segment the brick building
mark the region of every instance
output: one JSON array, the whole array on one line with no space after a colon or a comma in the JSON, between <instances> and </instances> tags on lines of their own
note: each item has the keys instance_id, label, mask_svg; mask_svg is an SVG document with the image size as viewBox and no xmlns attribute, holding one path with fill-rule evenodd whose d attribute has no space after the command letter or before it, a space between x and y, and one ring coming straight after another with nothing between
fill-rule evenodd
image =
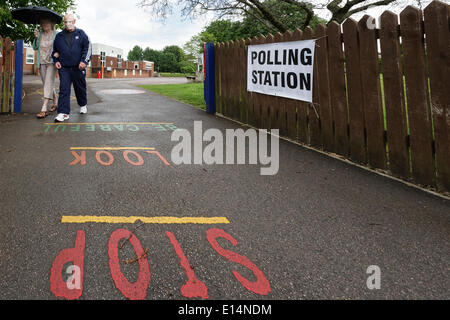
<instances>
[{"instance_id":1,"label":"brick building","mask_svg":"<svg viewBox=\"0 0 450 320\"><path fill-rule=\"evenodd\" d=\"M124 61L122 57L124 53L122 49L96 43L92 44L92 45L92 54L91 61L87 68L87 77L97 77L99 72L101 73L103 68L103 78L137 78L154 77L154 63L149 61ZM37 67L37 53L30 44L25 44L24 47L23 69L25 75L36 74L34 75L39 75L39 71Z\"/></svg>"},{"instance_id":2,"label":"brick building","mask_svg":"<svg viewBox=\"0 0 450 320\"><path fill-rule=\"evenodd\" d=\"M122 49L96 43L92 44L92 56L90 65L92 76L97 78L98 72L103 72L103 78L137 78L154 77L154 63L149 61L127 61L123 60L123 51Z\"/></svg>"},{"instance_id":3,"label":"brick building","mask_svg":"<svg viewBox=\"0 0 450 320\"><path fill-rule=\"evenodd\" d=\"M25 75L38 74L37 66L36 62L37 58L37 51L33 50L32 46L28 44L24 44L23 61L23 74Z\"/></svg>"}]
</instances>

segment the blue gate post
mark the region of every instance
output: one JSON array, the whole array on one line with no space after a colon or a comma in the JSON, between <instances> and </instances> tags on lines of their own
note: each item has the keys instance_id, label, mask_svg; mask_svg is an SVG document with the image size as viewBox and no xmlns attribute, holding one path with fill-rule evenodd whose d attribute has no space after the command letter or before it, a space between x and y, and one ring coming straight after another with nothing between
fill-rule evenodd
<instances>
[{"instance_id":1,"label":"blue gate post","mask_svg":"<svg viewBox=\"0 0 450 320\"><path fill-rule=\"evenodd\" d=\"M204 82L204 98L206 106L206 111L211 114L215 114L215 82L214 49L214 43L207 43L205 46L205 56L204 67L206 71L206 74Z\"/></svg>"},{"instance_id":2,"label":"blue gate post","mask_svg":"<svg viewBox=\"0 0 450 320\"><path fill-rule=\"evenodd\" d=\"M20 113L22 104L22 91L23 69L23 56L24 40L17 40L15 46L15 73L14 96L14 113Z\"/></svg>"}]
</instances>

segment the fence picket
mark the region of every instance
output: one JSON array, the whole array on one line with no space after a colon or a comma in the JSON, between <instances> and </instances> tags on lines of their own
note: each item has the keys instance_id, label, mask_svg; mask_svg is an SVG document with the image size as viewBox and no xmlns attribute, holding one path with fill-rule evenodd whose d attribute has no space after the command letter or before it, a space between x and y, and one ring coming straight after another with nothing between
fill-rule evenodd
<instances>
[{"instance_id":1,"label":"fence picket","mask_svg":"<svg viewBox=\"0 0 450 320\"><path fill-rule=\"evenodd\" d=\"M233 71L233 63L229 63L226 68L227 86L227 116L231 118L233 117L234 110L233 95L232 95L234 83L232 75ZM228 40L227 45L227 58L229 62L233 61L233 42Z\"/></svg>"},{"instance_id":2,"label":"fence picket","mask_svg":"<svg viewBox=\"0 0 450 320\"><path fill-rule=\"evenodd\" d=\"M257 93L253 92L250 92L249 95L248 117L248 124L249 124L255 127L258 127L258 120L256 112L257 98L258 100ZM255 35L255 37L251 39L248 45L254 45L258 43L258 39ZM247 47L247 51L248 53L248 49Z\"/></svg>"},{"instance_id":3,"label":"fence picket","mask_svg":"<svg viewBox=\"0 0 450 320\"><path fill-rule=\"evenodd\" d=\"M220 85L221 87L220 79L221 65L220 67L221 57L220 55L221 53L220 43L216 43L215 45L214 43L214 57L215 73L214 71L215 77L215 102L216 112L218 113L222 113L221 106L221 100Z\"/></svg>"},{"instance_id":4,"label":"fence picket","mask_svg":"<svg viewBox=\"0 0 450 320\"><path fill-rule=\"evenodd\" d=\"M241 106L240 102L241 88L241 81L240 79L242 75L240 54L241 49L240 46L240 40L234 41L233 54L233 61L235 61L233 69L233 77L234 81L233 92L234 112L233 119L240 121L241 119Z\"/></svg>"},{"instance_id":5,"label":"fence picket","mask_svg":"<svg viewBox=\"0 0 450 320\"><path fill-rule=\"evenodd\" d=\"M318 100L320 107L320 123L321 135L324 151L334 152L334 140L333 129L332 114L330 96L329 71L327 54L328 50L328 43L326 35L326 27L323 25L318 25L314 32L316 39L317 37L315 52L316 58L315 65L317 65L317 71L314 76L317 80L319 85Z\"/></svg>"},{"instance_id":6,"label":"fence picket","mask_svg":"<svg viewBox=\"0 0 450 320\"><path fill-rule=\"evenodd\" d=\"M408 114L410 130L410 139L413 177L416 182L423 185L435 185L434 172L434 162L432 148L432 136L431 117L427 90L427 79L425 61L425 54L423 44L422 14L420 10L411 6L409 6L400 13L400 24L403 50L404 54L405 75L407 99L406 102Z\"/></svg>"},{"instance_id":7,"label":"fence picket","mask_svg":"<svg viewBox=\"0 0 450 320\"><path fill-rule=\"evenodd\" d=\"M275 129L279 129L279 134L285 136L287 135L286 120L286 111L285 107L287 99L282 97L276 97L274 103L271 107L271 128ZM275 36L274 40L278 43L285 42L284 35L279 32Z\"/></svg>"},{"instance_id":8,"label":"fence picket","mask_svg":"<svg viewBox=\"0 0 450 320\"><path fill-rule=\"evenodd\" d=\"M266 129L270 129L271 127L271 113L273 113L273 110L272 110L274 103L276 97L270 95L266 95L265 94L261 95L261 128ZM265 39L265 43L273 43L274 41L274 37L272 34L268 34Z\"/></svg>"},{"instance_id":9,"label":"fence picket","mask_svg":"<svg viewBox=\"0 0 450 320\"><path fill-rule=\"evenodd\" d=\"M299 141L306 144L308 141L307 112L308 104L305 102L296 100L297 108L297 137L298 141ZM293 41L304 40L305 40L304 35L302 31L298 29L296 29L293 34Z\"/></svg>"},{"instance_id":10,"label":"fence picket","mask_svg":"<svg viewBox=\"0 0 450 320\"><path fill-rule=\"evenodd\" d=\"M360 60L360 68L362 88L362 95L364 103L364 114L367 150L368 162L370 166L382 169L385 169L387 165L386 152L386 148L384 140L384 125L380 83L380 74L378 58L377 42L375 29L368 28L369 22L373 20L370 16L366 15L358 22L359 32Z\"/></svg>"},{"instance_id":11,"label":"fence picket","mask_svg":"<svg viewBox=\"0 0 450 320\"><path fill-rule=\"evenodd\" d=\"M312 147L322 148L321 138L320 125L320 105L318 95L319 89L318 78L313 76L313 102L307 104L308 124L309 133L308 142ZM314 39L315 37L314 32L311 27L306 27L304 33L305 39ZM314 54L314 69L313 74L317 76L318 72L317 58Z\"/></svg>"},{"instance_id":12,"label":"fence picket","mask_svg":"<svg viewBox=\"0 0 450 320\"><path fill-rule=\"evenodd\" d=\"M229 75L230 73L230 67L231 63L230 56L230 42L226 42L225 44L224 51L224 59L225 57L224 64L224 98L225 96L224 103L224 115L229 117L231 112L230 95L230 87L231 83Z\"/></svg>"},{"instance_id":13,"label":"fence picket","mask_svg":"<svg viewBox=\"0 0 450 320\"><path fill-rule=\"evenodd\" d=\"M0 74L0 112L2 109L2 105L3 101L2 97L3 91L3 45L4 39L0 36Z\"/></svg>"},{"instance_id":14,"label":"fence picket","mask_svg":"<svg viewBox=\"0 0 450 320\"><path fill-rule=\"evenodd\" d=\"M407 140L406 112L404 95L400 45L397 27L398 23L398 16L390 11L385 11L381 16L380 40L383 76L383 84L385 100L387 131L389 169L393 175L406 179L409 177L410 170Z\"/></svg>"},{"instance_id":15,"label":"fence picket","mask_svg":"<svg viewBox=\"0 0 450 320\"><path fill-rule=\"evenodd\" d=\"M336 153L348 157L349 152L348 123L348 116L346 94L346 90L344 70L344 59L341 38L341 28L339 24L333 21L327 26L328 44L329 48L328 57L328 62L330 74L330 83L331 103L334 126L334 135L335 139L334 148Z\"/></svg>"},{"instance_id":16,"label":"fence picket","mask_svg":"<svg viewBox=\"0 0 450 320\"><path fill-rule=\"evenodd\" d=\"M2 99L2 105L1 112L5 113L11 111L11 104L10 106L11 98L11 72L12 74L11 65L11 57L12 43L11 39L7 36L4 43L5 52L4 67L3 86Z\"/></svg>"},{"instance_id":17,"label":"fence picket","mask_svg":"<svg viewBox=\"0 0 450 320\"><path fill-rule=\"evenodd\" d=\"M343 31L345 58L346 73L347 79L348 104L349 112L349 130L350 152L350 158L356 162L364 164L367 162L366 153L366 148L364 120L364 102L362 94L362 89L360 67L360 58L358 38L359 37L358 26L357 22L351 18L348 18L343 25Z\"/></svg>"},{"instance_id":18,"label":"fence picket","mask_svg":"<svg viewBox=\"0 0 450 320\"><path fill-rule=\"evenodd\" d=\"M449 28L450 6L438 1L434 1L424 10L424 14L427 50L431 93L431 100L435 138L437 182L437 186L439 190L450 190L450 132L449 128L450 100L450 96L448 92L448 85L450 82L450 35Z\"/></svg>"},{"instance_id":19,"label":"fence picket","mask_svg":"<svg viewBox=\"0 0 450 320\"><path fill-rule=\"evenodd\" d=\"M239 112L238 100L239 96L238 87L239 83L237 80L237 76L239 65L236 63L232 63L230 66L230 96L231 112L230 117L235 120L239 120L238 114ZM230 61L237 61L237 41L230 41Z\"/></svg>"},{"instance_id":20,"label":"fence picket","mask_svg":"<svg viewBox=\"0 0 450 320\"><path fill-rule=\"evenodd\" d=\"M286 133L287 137L296 141L297 137L297 107L298 103L297 100L287 98L285 103ZM284 41L294 41L295 37L294 36L295 32L289 32L284 34ZM297 35L297 37L301 37L301 35Z\"/></svg>"},{"instance_id":21,"label":"fence picket","mask_svg":"<svg viewBox=\"0 0 450 320\"><path fill-rule=\"evenodd\" d=\"M263 108L262 106L264 103L264 98L265 98L263 94L257 93L254 92L255 97L255 101L253 110L254 114L255 124L257 128L263 128L262 121ZM255 44L264 44L266 41L266 37L262 34L257 40Z\"/></svg>"},{"instance_id":22,"label":"fence picket","mask_svg":"<svg viewBox=\"0 0 450 320\"><path fill-rule=\"evenodd\" d=\"M239 102L239 108L240 112L239 117L240 121L247 124L247 112L248 104L246 84L247 76L247 55L246 42L244 38L239 41L239 49L238 53L239 61L239 68L238 72L239 82L239 89L240 93Z\"/></svg>"}]
</instances>

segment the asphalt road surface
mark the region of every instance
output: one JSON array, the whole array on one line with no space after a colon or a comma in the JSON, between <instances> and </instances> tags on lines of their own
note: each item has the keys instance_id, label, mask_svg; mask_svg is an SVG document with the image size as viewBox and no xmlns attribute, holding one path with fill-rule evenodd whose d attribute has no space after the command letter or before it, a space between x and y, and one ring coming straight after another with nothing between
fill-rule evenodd
<instances>
[{"instance_id":1,"label":"asphalt road surface","mask_svg":"<svg viewBox=\"0 0 450 320\"><path fill-rule=\"evenodd\" d=\"M72 111L69 122L56 126L51 116L38 121L34 115L40 109L39 82L37 78L29 78L25 85L27 92L22 115L0 115L0 299L214 299L223 300L246 299L449 299L449 267L450 201L283 140L279 140L279 169L276 175L260 175L261 164L175 164L170 154L179 141L171 141L171 135L178 128L194 133L194 121L202 121L202 129L248 129L235 123L154 93L123 90L140 90L133 81L89 80L88 115L79 115L76 101L72 99Z\"/></svg>"}]
</instances>

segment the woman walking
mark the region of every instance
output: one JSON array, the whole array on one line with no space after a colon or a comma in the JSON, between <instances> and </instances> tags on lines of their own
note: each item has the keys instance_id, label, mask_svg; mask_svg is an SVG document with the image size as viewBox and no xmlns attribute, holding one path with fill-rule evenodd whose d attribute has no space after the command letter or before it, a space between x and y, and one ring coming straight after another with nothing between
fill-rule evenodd
<instances>
[{"instance_id":1,"label":"woman walking","mask_svg":"<svg viewBox=\"0 0 450 320\"><path fill-rule=\"evenodd\" d=\"M37 64L43 84L44 90L44 101L40 112L36 116L39 118L45 118L49 113L47 110L49 101L53 99L53 104L50 110L51 113L57 109L57 97L54 85L55 84L56 68L51 57L54 39L57 33L54 29L55 24L51 21L43 18L40 23L42 31L40 33L37 29L34 31L35 37L33 44L33 49L37 51Z\"/></svg>"}]
</instances>

